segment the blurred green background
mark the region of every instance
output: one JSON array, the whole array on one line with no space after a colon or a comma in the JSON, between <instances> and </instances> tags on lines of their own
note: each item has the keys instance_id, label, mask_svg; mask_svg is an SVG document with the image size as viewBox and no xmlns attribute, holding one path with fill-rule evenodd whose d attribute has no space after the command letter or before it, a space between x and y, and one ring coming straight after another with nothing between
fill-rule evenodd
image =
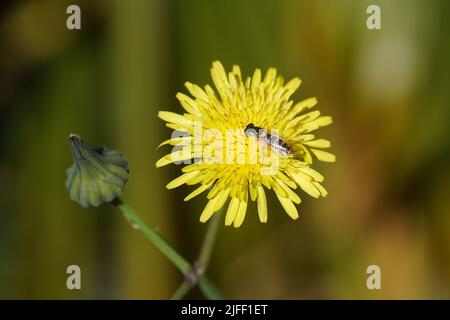
<instances>
[{"instance_id":1,"label":"blurred green background","mask_svg":"<svg viewBox=\"0 0 450 320\"><path fill-rule=\"evenodd\" d=\"M196 258L206 226L197 222L206 200L201 196L185 204L182 199L193 187L167 191L164 185L179 174L180 166L156 169L154 162L167 152L155 147L171 133L157 117L157 110L182 111L175 97L187 80L203 85L210 82L209 69L212 61L219 58L227 68L238 63L247 76L256 68L276 67L286 79L298 76L304 81L295 99L317 96L321 112L334 116L334 124L320 131L320 136L331 140L337 163L315 166L324 174L329 196L319 201L303 195L299 220L292 222L274 198L270 198L269 223L260 224L253 204L241 229L222 228L209 273L228 298L302 299L307 298L450 298L450 149L450 60L449 0L352 1L348 0L293 1L245 0L209 1L143 1L72 1L50 0L42 1L1 1L0 19L0 298L114 299L119 298L159 299L168 298L183 279L176 269L110 205L84 210L70 200L64 187L65 171L72 163L66 136L75 131L93 146L105 144L125 152L132 172L124 197L152 225L191 261ZM66 287L66 268L75 263L82 269L82 291L69 291ZM81 6L82 30L69 31L66 27L66 8L70 3ZM381 6L382 30L366 29L366 8L370 3ZM366 267L372 264L380 265L382 290L366 289ZM201 298L200 292L194 290L188 297Z\"/></svg>"}]
</instances>

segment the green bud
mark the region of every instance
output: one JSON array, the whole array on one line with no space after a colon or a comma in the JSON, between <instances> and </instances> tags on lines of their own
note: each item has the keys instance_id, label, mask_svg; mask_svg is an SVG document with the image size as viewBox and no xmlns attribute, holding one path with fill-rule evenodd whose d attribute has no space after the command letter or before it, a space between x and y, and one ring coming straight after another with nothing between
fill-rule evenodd
<instances>
[{"instance_id":1,"label":"green bud","mask_svg":"<svg viewBox=\"0 0 450 320\"><path fill-rule=\"evenodd\" d=\"M129 173L127 161L119 151L111 149L105 146L95 149L90 146L81 140L80 136L76 134L72 134L68 137L71 147L74 163L67 171L66 187L70 195L70 198L85 208L91 206L98 206L104 203L110 202L121 195L127 182Z\"/></svg>"}]
</instances>

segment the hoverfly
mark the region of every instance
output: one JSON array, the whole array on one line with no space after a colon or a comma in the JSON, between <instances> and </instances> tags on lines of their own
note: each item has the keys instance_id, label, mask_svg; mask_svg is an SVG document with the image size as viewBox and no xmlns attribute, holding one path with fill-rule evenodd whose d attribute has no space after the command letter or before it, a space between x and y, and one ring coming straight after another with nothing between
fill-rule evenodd
<instances>
[{"instance_id":1,"label":"hoverfly","mask_svg":"<svg viewBox=\"0 0 450 320\"><path fill-rule=\"evenodd\" d=\"M269 134L265 129L255 126L252 122L246 126L244 131L245 135L249 137L253 137L265 143L273 149L277 151L281 156L285 158L294 157L295 153L293 147L290 145L283 139L277 135L273 134Z\"/></svg>"}]
</instances>

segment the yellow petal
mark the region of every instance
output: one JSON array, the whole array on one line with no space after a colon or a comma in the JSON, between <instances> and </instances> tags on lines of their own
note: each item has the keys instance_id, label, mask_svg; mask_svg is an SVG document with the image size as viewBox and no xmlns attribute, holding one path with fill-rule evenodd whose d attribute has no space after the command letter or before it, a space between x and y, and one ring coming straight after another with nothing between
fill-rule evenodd
<instances>
[{"instance_id":1,"label":"yellow petal","mask_svg":"<svg viewBox=\"0 0 450 320\"><path fill-rule=\"evenodd\" d=\"M188 113L193 114L199 114L199 109L197 103L190 97L182 93L177 93L176 96L182 106Z\"/></svg>"},{"instance_id":2,"label":"yellow petal","mask_svg":"<svg viewBox=\"0 0 450 320\"><path fill-rule=\"evenodd\" d=\"M315 180L319 182L321 182L325 179L324 178L320 173L313 169L309 167L302 167L298 169L306 174L310 176Z\"/></svg>"},{"instance_id":3,"label":"yellow petal","mask_svg":"<svg viewBox=\"0 0 450 320\"><path fill-rule=\"evenodd\" d=\"M303 142L301 143L309 141L314 139L316 137L312 134L303 134L301 135L300 135L293 140L301 142Z\"/></svg>"},{"instance_id":4,"label":"yellow petal","mask_svg":"<svg viewBox=\"0 0 450 320\"><path fill-rule=\"evenodd\" d=\"M255 201L257 197L257 188L255 184L254 183L250 183L252 184L249 184L249 187L251 199L253 201Z\"/></svg>"},{"instance_id":5,"label":"yellow petal","mask_svg":"<svg viewBox=\"0 0 450 320\"><path fill-rule=\"evenodd\" d=\"M236 217L235 216L234 223L234 227L236 228L240 227L244 220L247 208L247 202L245 201L240 201L239 206Z\"/></svg>"},{"instance_id":6,"label":"yellow petal","mask_svg":"<svg viewBox=\"0 0 450 320\"><path fill-rule=\"evenodd\" d=\"M183 127L192 127L194 123L193 122L182 115L173 112L165 111L159 111L158 113L158 117L167 122L179 125Z\"/></svg>"},{"instance_id":7,"label":"yellow petal","mask_svg":"<svg viewBox=\"0 0 450 320\"><path fill-rule=\"evenodd\" d=\"M291 128L295 126L299 123L304 123L309 122L309 123L320 116L320 111L316 110L315 110L294 118L295 119L290 120L286 126L286 129Z\"/></svg>"},{"instance_id":8,"label":"yellow petal","mask_svg":"<svg viewBox=\"0 0 450 320\"><path fill-rule=\"evenodd\" d=\"M254 90L260 85L261 81L261 71L260 69L256 69L254 72L252 79L251 85L251 89Z\"/></svg>"},{"instance_id":9,"label":"yellow petal","mask_svg":"<svg viewBox=\"0 0 450 320\"><path fill-rule=\"evenodd\" d=\"M311 154L308 148L303 145L298 145L298 150L295 152L301 154L301 156L303 156L305 161L310 164L313 162Z\"/></svg>"},{"instance_id":10,"label":"yellow petal","mask_svg":"<svg viewBox=\"0 0 450 320\"><path fill-rule=\"evenodd\" d=\"M200 217L200 222L204 223L205 222L210 219L214 212L215 212L214 210L215 204L217 200L217 196L216 198L209 200L202 213Z\"/></svg>"},{"instance_id":11,"label":"yellow petal","mask_svg":"<svg viewBox=\"0 0 450 320\"><path fill-rule=\"evenodd\" d=\"M241 71L239 65L233 65L232 68L232 73L238 77L238 79L241 79Z\"/></svg>"},{"instance_id":12,"label":"yellow petal","mask_svg":"<svg viewBox=\"0 0 450 320\"><path fill-rule=\"evenodd\" d=\"M194 177L200 172L198 171L194 171L186 173L185 173L168 183L166 186L167 189L172 189L182 185Z\"/></svg>"},{"instance_id":13,"label":"yellow petal","mask_svg":"<svg viewBox=\"0 0 450 320\"><path fill-rule=\"evenodd\" d=\"M198 171L203 169L207 167L207 165L203 164L205 163L197 162L192 164L186 165L186 166L182 168L182 172Z\"/></svg>"},{"instance_id":14,"label":"yellow petal","mask_svg":"<svg viewBox=\"0 0 450 320\"><path fill-rule=\"evenodd\" d=\"M274 190L278 195L279 193L281 197L283 197L287 198L288 196L288 194L286 190L282 187L280 183L276 182L272 184L272 186Z\"/></svg>"},{"instance_id":15,"label":"yellow petal","mask_svg":"<svg viewBox=\"0 0 450 320\"><path fill-rule=\"evenodd\" d=\"M191 136L186 136L184 137L179 137L166 140L159 144L157 148L158 149L162 146L170 144L170 145L179 146L183 146L185 145L193 139L193 137Z\"/></svg>"},{"instance_id":16,"label":"yellow petal","mask_svg":"<svg viewBox=\"0 0 450 320\"><path fill-rule=\"evenodd\" d=\"M276 76L276 69L274 68L269 68L267 72L263 82L264 86L266 86L270 83L275 80Z\"/></svg>"},{"instance_id":17,"label":"yellow petal","mask_svg":"<svg viewBox=\"0 0 450 320\"><path fill-rule=\"evenodd\" d=\"M299 217L298 212L295 206L292 202L292 201L286 198L281 197L276 193L277 196L280 202L287 213L291 218L295 220L296 219Z\"/></svg>"},{"instance_id":18,"label":"yellow petal","mask_svg":"<svg viewBox=\"0 0 450 320\"><path fill-rule=\"evenodd\" d=\"M328 125L332 123L332 117L328 116L322 116L310 122L303 124L302 126L306 132L309 132Z\"/></svg>"},{"instance_id":19,"label":"yellow petal","mask_svg":"<svg viewBox=\"0 0 450 320\"><path fill-rule=\"evenodd\" d=\"M228 87L228 82L225 70L223 66L219 61L214 61L211 70L211 76L216 87L219 92L223 90Z\"/></svg>"},{"instance_id":20,"label":"yellow petal","mask_svg":"<svg viewBox=\"0 0 450 320\"><path fill-rule=\"evenodd\" d=\"M240 201L239 200L237 197L232 197L228 207L225 219L225 225L229 226L230 225L232 224L236 216L239 206Z\"/></svg>"},{"instance_id":21,"label":"yellow petal","mask_svg":"<svg viewBox=\"0 0 450 320\"><path fill-rule=\"evenodd\" d=\"M174 162L179 162L187 160L192 159L192 156L189 150L187 150L191 148L186 149L185 148L181 149L166 155L160 159L156 162L156 167L161 167Z\"/></svg>"},{"instance_id":22,"label":"yellow petal","mask_svg":"<svg viewBox=\"0 0 450 320\"><path fill-rule=\"evenodd\" d=\"M193 84L189 82L186 82L185 85L188 90L191 94L193 96L199 99L201 99L205 101L207 101L209 100L208 96L204 90L200 87L197 85Z\"/></svg>"},{"instance_id":23,"label":"yellow petal","mask_svg":"<svg viewBox=\"0 0 450 320\"><path fill-rule=\"evenodd\" d=\"M216 173L213 171L211 171L203 170L202 173L194 177L188 181L187 182L188 185L194 185L200 183L209 183L215 181L211 178L214 177ZM212 199L214 197L208 197L208 199Z\"/></svg>"},{"instance_id":24,"label":"yellow petal","mask_svg":"<svg viewBox=\"0 0 450 320\"><path fill-rule=\"evenodd\" d=\"M218 74L223 78L221 79L226 79L226 71L222 64L219 60L217 60L213 62L213 68L218 71Z\"/></svg>"},{"instance_id":25,"label":"yellow petal","mask_svg":"<svg viewBox=\"0 0 450 320\"><path fill-rule=\"evenodd\" d=\"M286 83L285 87L289 90L296 91L299 87L301 83L301 81L297 76Z\"/></svg>"},{"instance_id":26,"label":"yellow petal","mask_svg":"<svg viewBox=\"0 0 450 320\"><path fill-rule=\"evenodd\" d=\"M286 90L287 89L280 98L280 100L287 100L299 87L301 83L301 80L297 77L292 79L285 85Z\"/></svg>"},{"instance_id":27,"label":"yellow petal","mask_svg":"<svg viewBox=\"0 0 450 320\"><path fill-rule=\"evenodd\" d=\"M229 72L228 76L228 80L229 84L233 91L236 91L238 86L238 82L237 75L232 72Z\"/></svg>"},{"instance_id":28,"label":"yellow petal","mask_svg":"<svg viewBox=\"0 0 450 320\"><path fill-rule=\"evenodd\" d=\"M212 181L211 183L207 184L203 184L184 198L184 201L188 201L196 196L200 194L209 188L213 183Z\"/></svg>"},{"instance_id":29,"label":"yellow petal","mask_svg":"<svg viewBox=\"0 0 450 320\"><path fill-rule=\"evenodd\" d=\"M178 124L168 123L166 123L166 127L167 127L171 129L179 131L188 133L193 134L194 130L193 127L191 127L187 128Z\"/></svg>"},{"instance_id":30,"label":"yellow petal","mask_svg":"<svg viewBox=\"0 0 450 320\"><path fill-rule=\"evenodd\" d=\"M317 104L317 99L314 97L312 97L299 102L293 106L287 117L289 119L293 118L294 116L300 113L306 109L310 109L311 108Z\"/></svg>"},{"instance_id":31,"label":"yellow petal","mask_svg":"<svg viewBox=\"0 0 450 320\"><path fill-rule=\"evenodd\" d=\"M297 204L301 203L301 200L299 196L291 189L287 186L285 186L285 190L286 190L288 194L288 198L292 201Z\"/></svg>"},{"instance_id":32,"label":"yellow petal","mask_svg":"<svg viewBox=\"0 0 450 320\"><path fill-rule=\"evenodd\" d=\"M304 142L304 144L310 147L317 148L329 148L331 145L330 141L323 139L316 139L318 140L307 141L309 142Z\"/></svg>"},{"instance_id":33,"label":"yellow petal","mask_svg":"<svg viewBox=\"0 0 450 320\"><path fill-rule=\"evenodd\" d=\"M334 154L322 150L314 149L310 149L315 156L316 156L318 160L325 162L335 162L336 160L336 158Z\"/></svg>"},{"instance_id":34,"label":"yellow petal","mask_svg":"<svg viewBox=\"0 0 450 320\"><path fill-rule=\"evenodd\" d=\"M225 203L228 198L228 197L230 190L229 188L225 190L223 190L220 192L219 193L216 198L217 198L217 200L215 204L214 211L217 211L221 209Z\"/></svg>"},{"instance_id":35,"label":"yellow petal","mask_svg":"<svg viewBox=\"0 0 450 320\"><path fill-rule=\"evenodd\" d=\"M301 172L297 172L299 173L291 173L291 175L294 180L301 188L303 190L313 197L317 198L320 196L320 192L312 182L312 178L307 175Z\"/></svg>"},{"instance_id":36,"label":"yellow petal","mask_svg":"<svg viewBox=\"0 0 450 320\"><path fill-rule=\"evenodd\" d=\"M291 188L294 189L298 188L297 187L297 184L288 177L283 173L282 172L278 172L278 175L277 173L276 178L280 180Z\"/></svg>"},{"instance_id":37,"label":"yellow petal","mask_svg":"<svg viewBox=\"0 0 450 320\"><path fill-rule=\"evenodd\" d=\"M268 218L267 207L267 202L265 194L264 189L261 184L258 184L257 189L258 196L257 197L258 214L259 218L262 223L266 223Z\"/></svg>"},{"instance_id":38,"label":"yellow petal","mask_svg":"<svg viewBox=\"0 0 450 320\"><path fill-rule=\"evenodd\" d=\"M323 197L325 197L328 193L324 187L318 182L313 182L313 183L320 192Z\"/></svg>"}]
</instances>

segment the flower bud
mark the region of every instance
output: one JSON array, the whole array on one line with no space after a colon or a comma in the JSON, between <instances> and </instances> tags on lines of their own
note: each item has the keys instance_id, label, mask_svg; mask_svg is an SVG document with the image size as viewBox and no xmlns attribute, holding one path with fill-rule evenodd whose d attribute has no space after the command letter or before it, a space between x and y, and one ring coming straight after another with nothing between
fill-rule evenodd
<instances>
[{"instance_id":1,"label":"flower bud","mask_svg":"<svg viewBox=\"0 0 450 320\"><path fill-rule=\"evenodd\" d=\"M68 137L71 147L74 163L67 171L66 187L70 195L70 198L85 208L91 206L96 207L104 203L110 202L121 195L128 180L129 171L127 161L119 151L111 149L105 146L94 149L83 141L78 134L72 134Z\"/></svg>"}]
</instances>

